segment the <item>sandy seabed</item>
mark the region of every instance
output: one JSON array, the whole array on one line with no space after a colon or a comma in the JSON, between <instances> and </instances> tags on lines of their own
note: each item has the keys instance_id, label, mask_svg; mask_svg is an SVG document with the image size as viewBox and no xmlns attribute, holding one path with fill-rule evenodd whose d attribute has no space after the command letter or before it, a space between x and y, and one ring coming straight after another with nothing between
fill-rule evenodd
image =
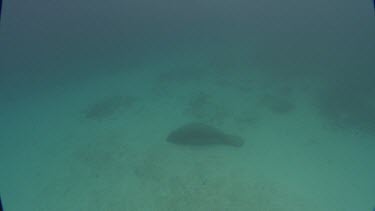
<instances>
[{"instance_id":1,"label":"sandy seabed","mask_svg":"<svg viewBox=\"0 0 375 211\"><path fill-rule=\"evenodd\" d=\"M152 210L156 211L175 210L204 210L301 211L339 211L372 210L375 205L375 168L373 164L375 157L374 134L334 115L325 115L327 110L314 100L319 89L314 80L282 78L249 64L241 64L231 61L226 62L176 56L172 61L162 59L126 68L115 66L116 71L107 74L95 75L75 81L37 95L7 103L1 113L0 178L1 193L6 210L64 211L69 210ZM242 147L215 146L178 146L165 141L169 133L180 126L193 121L208 124L242 137L246 141Z\"/></svg>"}]
</instances>

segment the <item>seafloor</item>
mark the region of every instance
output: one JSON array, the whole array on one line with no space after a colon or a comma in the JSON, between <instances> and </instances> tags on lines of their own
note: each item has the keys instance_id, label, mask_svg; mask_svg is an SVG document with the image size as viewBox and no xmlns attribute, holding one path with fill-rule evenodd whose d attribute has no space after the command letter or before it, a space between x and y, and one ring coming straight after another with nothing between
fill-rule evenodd
<instances>
[{"instance_id":1,"label":"seafloor","mask_svg":"<svg viewBox=\"0 0 375 211\"><path fill-rule=\"evenodd\" d=\"M216 60L199 55L181 55L176 51L166 57L128 67L118 66L111 67L115 71L94 75L67 83L62 83L58 88L46 90L16 99L9 97L7 102L2 103L1 118L1 177L0 181L4 204L11 210L185 210L245 210L264 211L369 210L374 206L375 182L374 160L375 150L373 119L358 120L361 110L356 111L333 103L341 100L341 94L333 92L329 84L312 75L293 77L270 72L248 64L242 64L230 58ZM166 138L172 130L192 121L205 123L242 137L246 141L242 147L220 146L179 146L166 142ZM374 110L368 110L366 114L374 116Z\"/></svg>"}]
</instances>

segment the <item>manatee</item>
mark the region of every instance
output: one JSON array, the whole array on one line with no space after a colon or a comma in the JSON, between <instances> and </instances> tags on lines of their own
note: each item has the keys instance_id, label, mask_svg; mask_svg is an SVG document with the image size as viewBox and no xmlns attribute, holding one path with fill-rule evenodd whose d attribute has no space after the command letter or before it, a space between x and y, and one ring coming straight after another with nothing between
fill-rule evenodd
<instances>
[{"instance_id":1,"label":"manatee","mask_svg":"<svg viewBox=\"0 0 375 211\"><path fill-rule=\"evenodd\" d=\"M180 145L202 146L215 145L227 145L231 146L240 147L244 144L244 140L240 137L236 135L230 134L225 133L218 129L214 127L201 123L189 123L182 126L170 132L166 140L169 142Z\"/></svg>"}]
</instances>

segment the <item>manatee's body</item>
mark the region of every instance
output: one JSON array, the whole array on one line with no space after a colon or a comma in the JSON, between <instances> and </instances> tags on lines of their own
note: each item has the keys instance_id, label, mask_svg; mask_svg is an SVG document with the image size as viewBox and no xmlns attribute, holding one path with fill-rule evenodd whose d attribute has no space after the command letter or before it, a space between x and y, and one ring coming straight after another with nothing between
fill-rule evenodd
<instances>
[{"instance_id":1,"label":"manatee's body","mask_svg":"<svg viewBox=\"0 0 375 211\"><path fill-rule=\"evenodd\" d=\"M199 146L206 145L229 145L238 147L243 146L244 142L242 138L238 136L224 133L218 129L205 124L199 123L190 123L178 128L174 130L168 135L167 140L169 142L182 145L195 145Z\"/></svg>"}]
</instances>

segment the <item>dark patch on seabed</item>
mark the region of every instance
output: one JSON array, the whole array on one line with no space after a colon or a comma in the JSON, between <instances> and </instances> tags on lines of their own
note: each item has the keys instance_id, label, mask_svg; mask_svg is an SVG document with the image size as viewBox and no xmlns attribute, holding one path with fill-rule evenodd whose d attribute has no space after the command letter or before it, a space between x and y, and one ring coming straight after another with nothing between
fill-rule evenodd
<instances>
[{"instance_id":1,"label":"dark patch on seabed","mask_svg":"<svg viewBox=\"0 0 375 211\"><path fill-rule=\"evenodd\" d=\"M189 101L186 106L185 112L190 115L195 119L199 121L208 122L215 122L215 123L219 122L223 122L228 116L228 111L226 107L221 103L216 101L213 96L207 93L203 92L198 92L200 93L193 94L189 100Z\"/></svg>"},{"instance_id":2,"label":"dark patch on seabed","mask_svg":"<svg viewBox=\"0 0 375 211\"><path fill-rule=\"evenodd\" d=\"M225 145L239 147L243 146L244 140L239 136L226 133L212 126L201 123L193 122L194 123L189 123L178 128L170 132L167 138L167 141L173 143L180 145L200 146L217 145Z\"/></svg>"},{"instance_id":3,"label":"dark patch on seabed","mask_svg":"<svg viewBox=\"0 0 375 211\"><path fill-rule=\"evenodd\" d=\"M86 119L95 120L102 121L100 120L105 120L112 117L117 113L130 108L137 101L136 97L130 96L113 96L103 99L99 100L91 105L86 109L83 112L83 114Z\"/></svg>"},{"instance_id":4,"label":"dark patch on seabed","mask_svg":"<svg viewBox=\"0 0 375 211\"><path fill-rule=\"evenodd\" d=\"M373 134L375 134L375 88L372 79L370 83L368 79L372 75L366 74L364 78L356 78L355 80L348 78L347 80L335 83L329 86L318 93L317 102L318 108L323 116L330 120L336 126L340 128L351 128L358 131Z\"/></svg>"},{"instance_id":5,"label":"dark patch on seabed","mask_svg":"<svg viewBox=\"0 0 375 211\"><path fill-rule=\"evenodd\" d=\"M286 114L291 112L296 109L295 108L296 106L295 105L288 97L276 95L267 94L262 96L261 96L259 100L260 105L263 106L269 110L274 113L281 114Z\"/></svg>"}]
</instances>

